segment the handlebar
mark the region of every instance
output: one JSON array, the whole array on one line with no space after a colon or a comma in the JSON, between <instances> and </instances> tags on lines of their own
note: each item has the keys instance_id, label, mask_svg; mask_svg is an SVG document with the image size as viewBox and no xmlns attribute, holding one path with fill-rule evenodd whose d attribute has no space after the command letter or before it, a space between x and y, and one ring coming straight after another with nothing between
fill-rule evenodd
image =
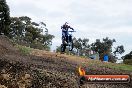
<instances>
[{"instance_id":1,"label":"handlebar","mask_svg":"<svg viewBox=\"0 0 132 88\"><path fill-rule=\"evenodd\" d=\"M70 32L77 32L75 31L67 31Z\"/></svg>"}]
</instances>

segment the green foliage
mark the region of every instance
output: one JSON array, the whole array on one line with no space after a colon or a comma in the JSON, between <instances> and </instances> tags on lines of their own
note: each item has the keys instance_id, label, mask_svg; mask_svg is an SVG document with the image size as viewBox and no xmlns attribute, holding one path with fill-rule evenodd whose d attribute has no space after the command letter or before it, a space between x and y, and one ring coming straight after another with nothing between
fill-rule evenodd
<instances>
[{"instance_id":1,"label":"green foliage","mask_svg":"<svg viewBox=\"0 0 132 88\"><path fill-rule=\"evenodd\" d=\"M121 54L125 52L124 47L123 45L119 46L116 47L114 52L113 52L115 55L116 57L116 54Z\"/></svg>"},{"instance_id":2,"label":"green foliage","mask_svg":"<svg viewBox=\"0 0 132 88\"><path fill-rule=\"evenodd\" d=\"M52 44L52 40L54 37L53 35L49 34L48 33L48 29L46 28L46 24L42 22L38 23L34 22L32 22L31 18L30 18L26 16L21 16L23 17L12 17L11 20L10 30L11 29L10 35L11 33L11 38L19 44L22 45L28 46L32 48L42 49L49 50L50 50L50 45ZM44 32L45 30L45 34Z\"/></svg>"},{"instance_id":3,"label":"green foliage","mask_svg":"<svg viewBox=\"0 0 132 88\"><path fill-rule=\"evenodd\" d=\"M124 64L132 65L132 59L126 59L122 62L124 62Z\"/></svg>"},{"instance_id":4,"label":"green foliage","mask_svg":"<svg viewBox=\"0 0 132 88\"><path fill-rule=\"evenodd\" d=\"M10 32L9 28L10 22L10 13L9 8L6 2L6 0L0 0L0 34L2 34L2 33L7 36L9 36L9 32Z\"/></svg>"},{"instance_id":5,"label":"green foliage","mask_svg":"<svg viewBox=\"0 0 132 88\"><path fill-rule=\"evenodd\" d=\"M57 54L59 52L61 52L61 46L57 46L56 50Z\"/></svg>"},{"instance_id":6,"label":"green foliage","mask_svg":"<svg viewBox=\"0 0 132 88\"><path fill-rule=\"evenodd\" d=\"M103 53L107 54L111 52L112 46L115 41L115 39L112 39L112 40L107 37L102 39L104 40L101 42L100 39L97 39L96 42L91 44L91 49L94 50L94 51L100 53L98 54L103 54Z\"/></svg>"},{"instance_id":7,"label":"green foliage","mask_svg":"<svg viewBox=\"0 0 132 88\"><path fill-rule=\"evenodd\" d=\"M123 64L119 64L109 63L110 64L105 64L105 66L112 68L121 70L125 70L132 71L132 66L130 65Z\"/></svg>"},{"instance_id":8,"label":"green foliage","mask_svg":"<svg viewBox=\"0 0 132 88\"><path fill-rule=\"evenodd\" d=\"M77 38L79 39L73 38L73 41L74 47L72 52L69 53L73 53L71 54L75 55L89 57L90 55L91 50L99 54L100 60L104 61L103 60L103 58L106 53L109 57L109 62L114 62L112 63L117 62L115 61L119 58L116 57L116 54L121 54L125 52L124 47L123 45L117 47L117 49L116 47L113 55L112 51L112 47L114 42L116 42L115 39L110 39L107 37L105 38L103 38L102 41L100 39L96 39L96 41L90 45L88 44L89 40L90 39L84 38L85 39ZM61 52L61 46L57 47L56 51L59 52ZM66 52L67 54L67 51Z\"/></svg>"},{"instance_id":9,"label":"green foliage","mask_svg":"<svg viewBox=\"0 0 132 88\"><path fill-rule=\"evenodd\" d=\"M45 35L43 35L41 43L42 42L45 46L49 45L52 45L52 39L55 37L53 35L47 34Z\"/></svg>"},{"instance_id":10,"label":"green foliage","mask_svg":"<svg viewBox=\"0 0 132 88\"><path fill-rule=\"evenodd\" d=\"M89 39L85 38L84 39L78 38L80 39L73 38L74 48L74 49L73 53L80 56L84 56L82 55L88 56L88 52L90 48L90 47L89 43L88 45Z\"/></svg>"},{"instance_id":11,"label":"green foliage","mask_svg":"<svg viewBox=\"0 0 132 88\"><path fill-rule=\"evenodd\" d=\"M128 54L127 54L123 57L125 61L127 59L132 59L132 51Z\"/></svg>"},{"instance_id":12,"label":"green foliage","mask_svg":"<svg viewBox=\"0 0 132 88\"><path fill-rule=\"evenodd\" d=\"M16 46L20 51L22 54L26 55L30 54L30 53L32 49L28 47L19 45L16 45Z\"/></svg>"},{"instance_id":13,"label":"green foliage","mask_svg":"<svg viewBox=\"0 0 132 88\"><path fill-rule=\"evenodd\" d=\"M130 53L125 55L124 57L123 55L123 62L126 64L132 65L132 50Z\"/></svg>"},{"instance_id":14,"label":"green foliage","mask_svg":"<svg viewBox=\"0 0 132 88\"><path fill-rule=\"evenodd\" d=\"M98 52L100 56L100 60L103 60L103 56L106 54L109 54L107 55L111 54L112 50L113 43L116 42L115 39L110 39L107 37L102 39L104 40L102 41L99 40L101 39L97 39L96 42L92 43L91 45L91 49L96 52Z\"/></svg>"}]
</instances>

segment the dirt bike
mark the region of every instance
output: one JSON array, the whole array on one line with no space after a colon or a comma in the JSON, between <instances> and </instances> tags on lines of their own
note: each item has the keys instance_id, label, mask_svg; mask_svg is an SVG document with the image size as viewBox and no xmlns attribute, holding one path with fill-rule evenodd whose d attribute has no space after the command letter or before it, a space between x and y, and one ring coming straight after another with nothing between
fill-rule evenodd
<instances>
[{"instance_id":1,"label":"dirt bike","mask_svg":"<svg viewBox=\"0 0 132 88\"><path fill-rule=\"evenodd\" d=\"M68 31L68 32L67 36L63 37L62 35L62 41L61 48L61 52L65 52L66 47L68 46L69 47L69 51L72 51L73 49L73 44L72 33L77 31Z\"/></svg>"}]
</instances>

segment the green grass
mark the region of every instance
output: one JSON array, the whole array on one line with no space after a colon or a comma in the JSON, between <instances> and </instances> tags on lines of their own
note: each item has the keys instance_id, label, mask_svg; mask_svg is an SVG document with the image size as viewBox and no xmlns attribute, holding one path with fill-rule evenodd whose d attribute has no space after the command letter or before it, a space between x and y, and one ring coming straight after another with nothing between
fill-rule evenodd
<instances>
[{"instance_id":1,"label":"green grass","mask_svg":"<svg viewBox=\"0 0 132 88\"><path fill-rule=\"evenodd\" d=\"M132 65L121 64L111 63L107 63L96 60L90 60L89 63L85 62L84 64L87 64L92 67L92 66L96 66L94 65L101 67L108 67L109 68L123 70L132 71ZM30 54L33 49L29 47L23 46L16 44L18 45L15 45L20 51L22 53L25 55L26 55ZM84 58L86 57L81 57Z\"/></svg>"},{"instance_id":2,"label":"green grass","mask_svg":"<svg viewBox=\"0 0 132 88\"><path fill-rule=\"evenodd\" d=\"M106 67L114 69L121 70L132 71L132 65L122 64L110 63L111 62L106 63L108 62L104 62L96 60L90 60L89 63L85 62L84 64L86 64L91 67L97 66L100 67Z\"/></svg>"},{"instance_id":3,"label":"green grass","mask_svg":"<svg viewBox=\"0 0 132 88\"><path fill-rule=\"evenodd\" d=\"M113 65L109 64L111 65L108 65L108 67L117 69L124 70L132 71L132 65L121 64L117 64Z\"/></svg>"},{"instance_id":4,"label":"green grass","mask_svg":"<svg viewBox=\"0 0 132 88\"><path fill-rule=\"evenodd\" d=\"M24 46L18 45L15 46L19 49L22 54L26 55L30 54L30 53L32 50L32 48Z\"/></svg>"},{"instance_id":5,"label":"green grass","mask_svg":"<svg viewBox=\"0 0 132 88\"><path fill-rule=\"evenodd\" d=\"M104 63L96 63L100 66L103 67L107 67L115 69L123 70L132 71L132 65L122 64L111 63L107 63L103 62Z\"/></svg>"}]
</instances>

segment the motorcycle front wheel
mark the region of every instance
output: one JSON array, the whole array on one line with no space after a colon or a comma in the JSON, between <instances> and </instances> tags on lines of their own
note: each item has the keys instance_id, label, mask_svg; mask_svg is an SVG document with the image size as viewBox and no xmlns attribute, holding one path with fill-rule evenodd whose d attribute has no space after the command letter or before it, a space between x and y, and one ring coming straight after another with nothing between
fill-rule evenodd
<instances>
[{"instance_id":1,"label":"motorcycle front wheel","mask_svg":"<svg viewBox=\"0 0 132 88\"><path fill-rule=\"evenodd\" d=\"M69 51L72 51L73 49L73 42L70 42L69 45Z\"/></svg>"}]
</instances>

